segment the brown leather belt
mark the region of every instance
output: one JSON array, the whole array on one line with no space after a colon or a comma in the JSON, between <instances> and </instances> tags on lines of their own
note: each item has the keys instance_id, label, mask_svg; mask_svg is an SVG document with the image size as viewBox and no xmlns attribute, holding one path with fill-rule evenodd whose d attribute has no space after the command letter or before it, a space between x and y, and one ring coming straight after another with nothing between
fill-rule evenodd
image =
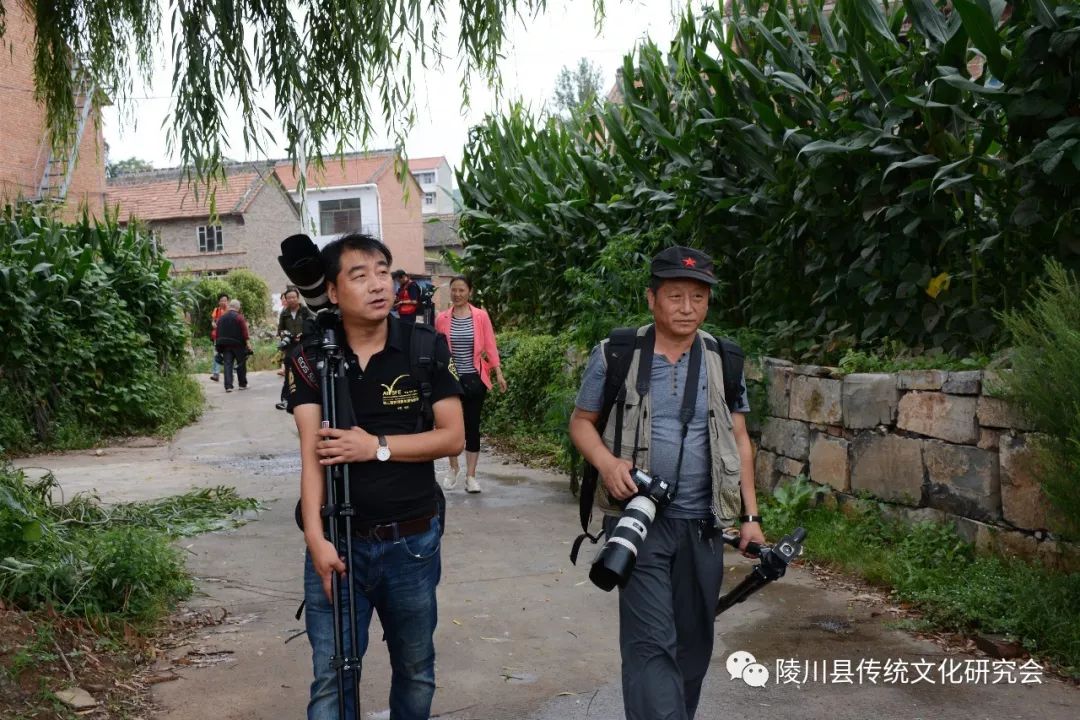
<instances>
[{"instance_id":1,"label":"brown leather belt","mask_svg":"<svg viewBox=\"0 0 1080 720\"><path fill-rule=\"evenodd\" d=\"M381 524L375 523L354 523L352 530L354 536L364 539L372 540L395 541L401 538L418 534L425 532L431 528L431 522L437 514L433 512L425 516L398 522Z\"/></svg>"}]
</instances>

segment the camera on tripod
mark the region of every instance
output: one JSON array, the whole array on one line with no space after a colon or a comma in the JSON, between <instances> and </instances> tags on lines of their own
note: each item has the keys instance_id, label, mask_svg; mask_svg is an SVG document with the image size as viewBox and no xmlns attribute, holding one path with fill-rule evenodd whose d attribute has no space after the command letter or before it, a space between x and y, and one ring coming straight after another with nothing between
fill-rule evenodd
<instances>
[{"instance_id":1,"label":"camera on tripod","mask_svg":"<svg viewBox=\"0 0 1080 720\"><path fill-rule=\"evenodd\" d=\"M658 512L668 505L675 497L678 487L658 476L654 477L637 468L632 468L629 475L637 487L637 494L629 500L615 528L594 559L589 576L591 581L602 590L609 591L616 586L625 587L634 568L638 553Z\"/></svg>"}]
</instances>

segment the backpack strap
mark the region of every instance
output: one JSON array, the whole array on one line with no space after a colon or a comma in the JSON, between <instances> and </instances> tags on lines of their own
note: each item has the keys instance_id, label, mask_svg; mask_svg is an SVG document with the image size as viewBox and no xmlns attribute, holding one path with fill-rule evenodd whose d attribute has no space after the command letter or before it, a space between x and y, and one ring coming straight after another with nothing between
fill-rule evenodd
<instances>
[{"instance_id":1,"label":"backpack strap","mask_svg":"<svg viewBox=\"0 0 1080 720\"><path fill-rule=\"evenodd\" d=\"M742 392L742 382L745 360L745 354L739 345L725 338L714 339L706 338L706 348L720 355L724 378L724 393L725 401L730 411L734 412L738 404L738 400Z\"/></svg>"},{"instance_id":2,"label":"backpack strap","mask_svg":"<svg viewBox=\"0 0 1080 720\"><path fill-rule=\"evenodd\" d=\"M432 429L434 425L434 414L431 399L433 391L433 380L436 368L435 353L435 347L437 334L432 326L421 324L413 324L410 342L410 373L417 381L420 389L421 403L421 410L416 432L422 432Z\"/></svg>"},{"instance_id":3,"label":"backpack strap","mask_svg":"<svg viewBox=\"0 0 1080 720\"><path fill-rule=\"evenodd\" d=\"M625 399L625 384L634 352L639 342L638 328L617 328L611 332L606 342L601 346L606 362L606 370L603 399L596 426L602 436L613 409ZM580 547L586 538L594 545L604 536L602 530L593 536L588 530L598 479L598 470L585 462L579 494L579 517L583 532L574 541L570 555L571 562L575 564ZM621 452L621 435L622 415L621 408L616 413L616 453Z\"/></svg>"}]
</instances>

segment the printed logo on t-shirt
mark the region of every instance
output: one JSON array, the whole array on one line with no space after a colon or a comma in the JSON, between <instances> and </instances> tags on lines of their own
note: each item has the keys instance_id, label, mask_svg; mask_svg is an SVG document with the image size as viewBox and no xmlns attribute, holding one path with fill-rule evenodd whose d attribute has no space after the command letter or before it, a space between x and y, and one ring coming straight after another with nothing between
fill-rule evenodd
<instances>
[{"instance_id":1,"label":"printed logo on t-shirt","mask_svg":"<svg viewBox=\"0 0 1080 720\"><path fill-rule=\"evenodd\" d=\"M397 387L399 382L404 379L410 376L407 374L403 374L395 378L393 382L388 385L382 384L384 390L382 394L382 399L384 407L403 407L411 405L419 400L419 389L401 389Z\"/></svg>"}]
</instances>

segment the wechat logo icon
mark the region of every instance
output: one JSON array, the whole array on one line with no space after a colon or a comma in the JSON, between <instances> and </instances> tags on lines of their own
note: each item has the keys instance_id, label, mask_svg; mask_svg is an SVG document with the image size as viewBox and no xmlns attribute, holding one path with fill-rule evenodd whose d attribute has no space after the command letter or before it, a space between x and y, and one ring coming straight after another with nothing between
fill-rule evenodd
<instances>
[{"instance_id":1,"label":"wechat logo icon","mask_svg":"<svg viewBox=\"0 0 1080 720\"><path fill-rule=\"evenodd\" d=\"M731 680L741 679L750 687L764 687L769 679L769 671L767 667L758 663L756 659L751 653L744 651L736 651L729 655L726 662L726 667Z\"/></svg>"}]
</instances>

